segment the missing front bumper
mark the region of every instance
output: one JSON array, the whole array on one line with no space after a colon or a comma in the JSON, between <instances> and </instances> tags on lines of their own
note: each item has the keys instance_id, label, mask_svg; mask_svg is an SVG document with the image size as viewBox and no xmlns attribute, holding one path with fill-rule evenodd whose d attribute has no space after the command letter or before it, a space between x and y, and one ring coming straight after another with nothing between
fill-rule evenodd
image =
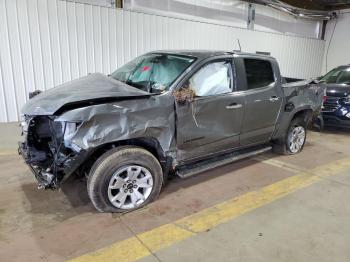
<instances>
[{"instance_id":1,"label":"missing front bumper","mask_svg":"<svg viewBox=\"0 0 350 262\"><path fill-rule=\"evenodd\" d=\"M28 149L25 143L21 142L19 142L18 147L18 152L23 158L25 162L28 166L38 182L38 188L41 189L46 189L50 188L54 189L58 187L57 186L54 180L55 180L55 175L40 169L40 168L32 164L31 165L31 160L29 154Z\"/></svg>"},{"instance_id":2,"label":"missing front bumper","mask_svg":"<svg viewBox=\"0 0 350 262\"><path fill-rule=\"evenodd\" d=\"M49 170L45 170L34 164L33 164L31 155L29 150L25 143L19 141L18 152L23 158L25 162L29 167L38 182L38 189L56 189L59 187L59 183L64 181L74 172L79 168L89 155L86 150L82 150L76 155L71 157L67 157L63 163L55 163L56 167L54 168L55 172L49 172Z\"/></svg>"}]
</instances>

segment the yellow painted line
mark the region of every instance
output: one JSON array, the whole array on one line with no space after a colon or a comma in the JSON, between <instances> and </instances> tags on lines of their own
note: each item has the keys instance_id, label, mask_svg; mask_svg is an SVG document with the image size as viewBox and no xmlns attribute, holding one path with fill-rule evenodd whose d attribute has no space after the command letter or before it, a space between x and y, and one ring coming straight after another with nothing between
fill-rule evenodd
<instances>
[{"instance_id":1,"label":"yellow painted line","mask_svg":"<svg viewBox=\"0 0 350 262\"><path fill-rule=\"evenodd\" d=\"M168 224L161 226L150 231L145 232L138 235L138 238L153 252L172 245L173 243L178 242L185 239L190 237L195 234L174 224Z\"/></svg>"},{"instance_id":2,"label":"yellow painted line","mask_svg":"<svg viewBox=\"0 0 350 262\"><path fill-rule=\"evenodd\" d=\"M327 177L338 174L350 168L350 158L344 158L323 166L303 172L270 185L258 190L234 198L203 210L195 214L145 232L94 252L79 257L70 261L78 262L93 261L97 262L104 261L112 261L125 262L134 261L147 256L159 250L172 245L175 243L193 236L198 233L206 231L257 208L272 202L300 189L310 185Z\"/></svg>"},{"instance_id":3,"label":"yellow painted line","mask_svg":"<svg viewBox=\"0 0 350 262\"><path fill-rule=\"evenodd\" d=\"M306 173L293 176L278 182L265 187L258 191L253 191L233 199L229 200L190 216L177 221L176 224L180 225L187 229L197 233L206 231L218 225L226 222L234 218L244 214L252 210L267 204L308 185L309 185L319 180L319 177Z\"/></svg>"},{"instance_id":4,"label":"yellow painted line","mask_svg":"<svg viewBox=\"0 0 350 262\"><path fill-rule=\"evenodd\" d=\"M190 237L194 234L173 224L167 224L140 234L136 237L132 237L92 253L77 258L72 260L77 262L80 261L88 262L101 261L131 262L147 256L156 251L174 244L175 243Z\"/></svg>"},{"instance_id":5,"label":"yellow painted line","mask_svg":"<svg viewBox=\"0 0 350 262\"><path fill-rule=\"evenodd\" d=\"M257 156L252 158L253 159L257 161L283 169L289 171L293 173L299 173L305 171L306 171L306 169L292 164L281 161L275 159L269 158L262 156Z\"/></svg>"},{"instance_id":6,"label":"yellow painted line","mask_svg":"<svg viewBox=\"0 0 350 262\"><path fill-rule=\"evenodd\" d=\"M107 248L104 248L97 251L88 255L83 256L71 261L87 261L85 262L92 261L90 262L99 261L104 261L113 262L111 261L131 262L137 260L150 255L149 250L135 237L130 238L112 245Z\"/></svg>"}]
</instances>

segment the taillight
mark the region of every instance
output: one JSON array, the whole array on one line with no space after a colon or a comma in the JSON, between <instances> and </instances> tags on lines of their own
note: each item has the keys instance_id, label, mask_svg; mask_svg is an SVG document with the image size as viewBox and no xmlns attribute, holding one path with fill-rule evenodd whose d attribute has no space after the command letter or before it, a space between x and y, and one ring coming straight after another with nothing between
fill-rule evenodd
<instances>
[{"instance_id":1,"label":"taillight","mask_svg":"<svg viewBox=\"0 0 350 262\"><path fill-rule=\"evenodd\" d=\"M323 102L326 102L327 98L327 96L325 94L323 97Z\"/></svg>"}]
</instances>

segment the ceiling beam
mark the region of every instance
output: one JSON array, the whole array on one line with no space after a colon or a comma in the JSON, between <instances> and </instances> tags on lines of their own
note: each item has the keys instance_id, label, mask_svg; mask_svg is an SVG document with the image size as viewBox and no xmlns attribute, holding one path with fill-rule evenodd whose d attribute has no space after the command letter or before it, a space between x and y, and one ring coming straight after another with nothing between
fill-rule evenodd
<instances>
[{"instance_id":1,"label":"ceiling beam","mask_svg":"<svg viewBox=\"0 0 350 262\"><path fill-rule=\"evenodd\" d=\"M329 11L350 8L350 1L344 1L334 2L330 1L310 0L283 0L281 1L292 6L308 10L314 10Z\"/></svg>"},{"instance_id":2,"label":"ceiling beam","mask_svg":"<svg viewBox=\"0 0 350 262\"><path fill-rule=\"evenodd\" d=\"M283 2L292 6L304 9L311 10L322 10L322 11L326 10L324 5L322 5L318 2L320 1L304 0L284 0L281 2Z\"/></svg>"}]
</instances>

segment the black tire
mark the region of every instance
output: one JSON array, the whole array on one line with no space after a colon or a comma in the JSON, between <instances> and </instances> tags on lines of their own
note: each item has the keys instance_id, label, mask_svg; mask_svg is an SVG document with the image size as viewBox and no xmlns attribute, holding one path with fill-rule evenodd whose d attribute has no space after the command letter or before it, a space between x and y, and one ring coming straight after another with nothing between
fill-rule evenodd
<instances>
[{"instance_id":1,"label":"black tire","mask_svg":"<svg viewBox=\"0 0 350 262\"><path fill-rule=\"evenodd\" d=\"M274 152L285 155L292 155L300 153L303 149L305 144L306 138L307 128L307 124L302 117L297 117L293 119L292 120L289 126L285 135L280 139L274 142L273 147ZM289 143L289 139L288 139L290 134L294 129L294 128L299 126L304 129L305 134L304 141L301 146L299 150L297 152L293 152L290 147Z\"/></svg>"},{"instance_id":2,"label":"black tire","mask_svg":"<svg viewBox=\"0 0 350 262\"><path fill-rule=\"evenodd\" d=\"M97 210L101 212L128 212L142 207L156 199L159 195L163 182L163 176L162 169L157 159L148 151L142 148L133 146L123 146L111 150L102 155L94 164L91 169L87 182L87 189L90 199ZM108 196L109 184L114 173L118 170L129 165L137 165L146 168L151 174L153 181L153 185L151 193L145 201L137 207L128 209L118 208L112 204Z\"/></svg>"}]
</instances>

